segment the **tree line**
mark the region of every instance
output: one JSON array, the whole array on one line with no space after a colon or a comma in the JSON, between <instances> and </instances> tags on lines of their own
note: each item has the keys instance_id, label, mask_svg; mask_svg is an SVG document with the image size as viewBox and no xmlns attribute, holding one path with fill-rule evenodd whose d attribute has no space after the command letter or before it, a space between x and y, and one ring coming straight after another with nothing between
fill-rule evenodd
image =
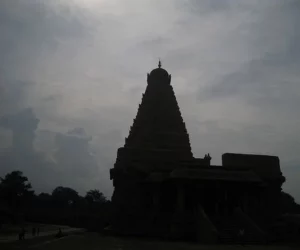
<instances>
[{"instance_id":1,"label":"tree line","mask_svg":"<svg viewBox=\"0 0 300 250\"><path fill-rule=\"evenodd\" d=\"M77 191L69 187L58 186L50 193L44 193L36 194L31 184L26 176L20 171L13 171L4 176L4 178L0 178L0 226L5 223L9 223L20 224L24 222L32 222L49 224L66 225L84 228L95 231L101 230L110 222L112 207L111 203L98 189L90 190L83 196L79 195ZM296 203L293 197L289 194L281 191L281 211L283 214L288 213L300 213L300 205Z\"/></svg>"},{"instance_id":2,"label":"tree line","mask_svg":"<svg viewBox=\"0 0 300 250\"><path fill-rule=\"evenodd\" d=\"M0 226L5 223L10 223L19 224L25 222L31 222L62 225L68 225L74 227L80 227L92 230L99 230L105 227L109 222L111 207L110 202L98 189L90 190L83 196L79 195L77 191L69 187L58 186L50 193L44 193L36 194L31 184L26 176L20 171L13 171L0 178Z\"/></svg>"}]
</instances>

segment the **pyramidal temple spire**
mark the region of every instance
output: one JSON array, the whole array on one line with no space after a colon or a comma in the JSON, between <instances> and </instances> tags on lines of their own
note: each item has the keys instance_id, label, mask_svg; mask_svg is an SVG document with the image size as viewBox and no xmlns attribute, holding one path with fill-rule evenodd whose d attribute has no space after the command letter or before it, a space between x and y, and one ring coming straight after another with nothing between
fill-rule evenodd
<instances>
[{"instance_id":1,"label":"pyramidal temple spire","mask_svg":"<svg viewBox=\"0 0 300 250\"><path fill-rule=\"evenodd\" d=\"M167 71L161 67L161 61L159 58L158 68L152 70L148 76L148 83L140 104L138 108L137 114L129 131L129 135L125 141L124 148L132 150L133 149L156 151L167 150L172 156L172 152L177 158L188 159L193 159L190 143L189 136L179 108L171 82L171 78Z\"/></svg>"}]
</instances>

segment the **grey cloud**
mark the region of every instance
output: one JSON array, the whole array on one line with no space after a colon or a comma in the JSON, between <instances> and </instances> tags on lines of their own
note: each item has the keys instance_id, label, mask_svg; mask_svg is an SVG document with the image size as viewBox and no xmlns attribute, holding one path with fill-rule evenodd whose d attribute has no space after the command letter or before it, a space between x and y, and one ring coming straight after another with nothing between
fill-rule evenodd
<instances>
[{"instance_id":1,"label":"grey cloud","mask_svg":"<svg viewBox=\"0 0 300 250\"><path fill-rule=\"evenodd\" d=\"M297 23L300 23L299 13L300 7L299 1L288 1L284 2L280 1L270 7L262 18L259 23L255 22L247 28L251 31L252 38L251 42L256 46L258 51L262 51L260 55L250 59L242 64L233 72L224 75L220 81L199 90L199 101L212 100L216 98L225 98L234 96L238 96L244 99L251 105L260 105L269 106L274 109L285 107L285 110L290 109L296 109L300 92L299 81L300 53L298 47L300 40L300 34L296 30Z\"/></svg>"},{"instance_id":2,"label":"grey cloud","mask_svg":"<svg viewBox=\"0 0 300 250\"><path fill-rule=\"evenodd\" d=\"M35 131L37 128L39 121L35 116L32 109L28 108L23 110L16 114L6 114L0 118L0 126L4 128L12 131L13 135L13 142L12 146L13 152L17 154L17 156L23 157L23 155L29 154L30 156L33 152L33 144L35 136Z\"/></svg>"},{"instance_id":3,"label":"grey cloud","mask_svg":"<svg viewBox=\"0 0 300 250\"><path fill-rule=\"evenodd\" d=\"M1 50L1 67L8 71L12 63L19 65L25 61L29 61L38 54L42 54L44 49L48 48L53 50L60 41L66 39L70 40L76 38L78 39L89 34L91 27L87 28L83 23L81 19L83 18L81 13L77 11L72 11L65 7L58 8L55 10L51 8L51 4L46 1L23 1L19 0L13 1L5 1L0 2L0 10L1 22L0 31L2 35L0 40ZM15 72L16 68L13 69Z\"/></svg>"},{"instance_id":4,"label":"grey cloud","mask_svg":"<svg viewBox=\"0 0 300 250\"><path fill-rule=\"evenodd\" d=\"M3 116L0 121L0 125L8 129L11 129L13 134L13 142L12 147L5 151L1 152L0 157L0 164L5 167L1 169L0 174L16 169L23 171L30 179L34 187L37 192L48 191L48 192L56 186L64 184L71 187L76 187L79 192L83 193L89 189L91 189L96 185L99 178L99 169L95 158L89 145L92 137L88 136L83 128L77 128L70 130L66 133L55 133L51 131L42 131L38 132L39 138L34 144L40 148L36 151L33 146L38 121L31 109L26 109L16 114ZM89 178L89 182L85 181Z\"/></svg>"},{"instance_id":5,"label":"grey cloud","mask_svg":"<svg viewBox=\"0 0 300 250\"><path fill-rule=\"evenodd\" d=\"M15 114L7 114L1 117L0 122L0 126L1 126L12 131L12 145L5 150L2 151L0 155L0 163L2 167L0 173L1 175L16 169L24 172L32 180L34 185L37 189L35 190L40 190L44 188L49 188L49 181L47 178L51 178L56 176L53 162L47 160L43 154L34 150L33 145L35 137L35 132L39 122L31 108L21 110L21 111Z\"/></svg>"},{"instance_id":6,"label":"grey cloud","mask_svg":"<svg viewBox=\"0 0 300 250\"><path fill-rule=\"evenodd\" d=\"M296 68L300 67L300 60L289 60L289 55L285 53L282 53L278 55L267 54L263 58L254 60L241 65L240 69L223 77L222 80L214 85L199 90L199 101L204 101L235 96L242 98L250 105L258 105L263 108L277 112L280 110L290 111L297 109L299 102L300 87L297 78L299 74ZM294 53L298 53L297 49Z\"/></svg>"},{"instance_id":7,"label":"grey cloud","mask_svg":"<svg viewBox=\"0 0 300 250\"><path fill-rule=\"evenodd\" d=\"M18 118L16 125L20 128L17 132L11 126L7 128L15 131L14 137L20 140L14 142L13 148L9 148L1 153L1 162L5 167L0 170L2 175L6 171L10 171L16 168L24 171L24 174L28 175L37 191L51 191L56 185L60 185L69 179L70 174L67 170L61 174L51 151L56 147L53 137L57 134L51 131L46 135L39 137L42 133L37 133L38 138L34 143L36 127L31 128L27 132L24 122L26 118L30 119L30 115L24 112L14 115L15 113L32 104L36 104L33 100L41 99L35 109L38 110L44 109L45 113L53 116L61 97L60 93L52 93L40 98L35 95L35 90L43 84L35 80L33 76L41 61L47 61L47 56L49 60L52 54L57 53L58 47L62 43L68 42L73 43L80 43L81 39L86 39L93 31L93 27L88 25L92 18L86 19L83 11L75 6L70 6L53 2L43 1L5 1L0 1L0 17L1 21L0 30L0 54L1 52L0 65L1 79L0 83L1 91L0 96L1 103L0 114L4 126L4 122L8 116ZM26 156L24 155L25 149L33 149L33 142L37 147L41 146L42 151L32 151ZM78 174L73 183L70 183L76 187L84 185L78 183ZM18 152L10 150L17 147L22 147ZM65 121L67 128L72 126L69 121ZM91 171L88 167L85 170L87 173ZM48 147L44 145L49 143ZM84 187L79 190L83 191ZM25 147L28 143L29 147Z\"/></svg>"},{"instance_id":8,"label":"grey cloud","mask_svg":"<svg viewBox=\"0 0 300 250\"><path fill-rule=\"evenodd\" d=\"M54 154L54 158L55 158L60 170L60 174L62 174L66 183L70 186L81 186L81 192L90 188L92 188L91 183L95 183L93 179L98 176L98 166L96 161L94 157L91 152L89 140L93 139L89 136L88 136L83 128L76 128L69 130L66 134L58 133L55 139L57 149ZM85 183L87 179L90 179L89 183Z\"/></svg>"},{"instance_id":9,"label":"grey cloud","mask_svg":"<svg viewBox=\"0 0 300 250\"><path fill-rule=\"evenodd\" d=\"M26 105L27 97L30 90L33 87L34 83L32 82L19 80L11 79L5 76L4 72L0 70L2 74L2 76L0 82L0 115L3 114L8 113L15 112Z\"/></svg>"},{"instance_id":10,"label":"grey cloud","mask_svg":"<svg viewBox=\"0 0 300 250\"><path fill-rule=\"evenodd\" d=\"M186 10L193 13L197 15L201 15L213 12L224 11L229 9L233 3L229 0L222 0L224 1L216 0L203 0L199 1L195 0L187 0L189 1L185 1L179 2L179 5L184 6Z\"/></svg>"},{"instance_id":11,"label":"grey cloud","mask_svg":"<svg viewBox=\"0 0 300 250\"><path fill-rule=\"evenodd\" d=\"M85 18L80 11L80 9L72 8L72 10L65 5L53 7L48 1L25 1L17 0L13 1L5 0L0 2L0 55L0 71L1 77L0 82L1 112L12 112L28 103L28 96L32 90L32 85L36 85L32 79L31 74L32 69L37 67L39 59L45 57L49 53L54 53L59 43L65 40L80 39L88 36L92 29L85 20Z\"/></svg>"}]
</instances>

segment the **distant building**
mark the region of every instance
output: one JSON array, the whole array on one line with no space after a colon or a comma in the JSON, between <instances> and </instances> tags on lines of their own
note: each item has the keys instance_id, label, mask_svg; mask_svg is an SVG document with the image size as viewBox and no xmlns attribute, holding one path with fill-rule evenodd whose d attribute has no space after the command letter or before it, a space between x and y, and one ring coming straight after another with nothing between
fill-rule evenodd
<instances>
[{"instance_id":1,"label":"distant building","mask_svg":"<svg viewBox=\"0 0 300 250\"><path fill-rule=\"evenodd\" d=\"M241 228L245 229L245 239L252 241L262 241L271 237L271 226L279 216L281 187L285 180L280 169L279 158L274 156L238 154L223 154L222 159L222 166L212 166L210 162L211 158L208 153L203 159L194 158L191 149L189 136L178 105L171 83L171 77L166 70L162 69L159 62L159 67L153 70L147 77L147 88L138 109L137 115L130 129L129 136L125 140L125 145L118 149L116 164L111 170L111 177L115 189L112 199L114 207L114 214L112 223L114 231L123 234L158 236L167 238L203 241L201 242L233 241Z\"/></svg>"}]
</instances>

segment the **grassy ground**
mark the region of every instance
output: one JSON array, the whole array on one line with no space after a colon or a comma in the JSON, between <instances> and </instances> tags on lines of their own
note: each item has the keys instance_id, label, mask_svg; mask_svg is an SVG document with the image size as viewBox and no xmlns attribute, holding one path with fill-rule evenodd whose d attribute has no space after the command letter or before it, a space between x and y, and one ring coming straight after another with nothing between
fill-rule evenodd
<instances>
[{"instance_id":1,"label":"grassy ground","mask_svg":"<svg viewBox=\"0 0 300 250\"><path fill-rule=\"evenodd\" d=\"M0 245L0 250L15 249L25 249L34 248L37 250L63 250L67 249L78 250L84 249L85 250L94 250L98 249L105 250L216 250L214 249L223 250L235 250L247 248L247 249L260 250L268 249L271 250L284 250L291 249L291 247L283 246L245 246L245 247L237 245L228 246L216 245L204 245L187 243L169 242L164 242L152 240L131 239L125 238L107 237L103 237L98 234L94 233L84 233L77 235L73 235L59 239L55 239L53 238L42 241L32 242L30 243L22 242L22 245L10 245L9 247L4 245Z\"/></svg>"},{"instance_id":2,"label":"grassy ground","mask_svg":"<svg viewBox=\"0 0 300 250\"><path fill-rule=\"evenodd\" d=\"M63 229L66 228L70 228L67 226L49 225L44 224L32 223L25 223L21 225L4 224L0 230L0 237L2 236L11 235L15 235L19 233L20 231L20 227L24 227L27 232L27 233L31 234L31 231L33 227L37 228L37 227L41 228L39 229L44 232L58 230L59 227Z\"/></svg>"},{"instance_id":3,"label":"grassy ground","mask_svg":"<svg viewBox=\"0 0 300 250\"><path fill-rule=\"evenodd\" d=\"M52 235L58 232L58 229L61 228L62 232L66 232L73 229L67 226L51 225L40 224L30 223L24 223L26 224L18 225L3 225L3 226L0 231L0 243L14 241L18 239L18 235L21 229L19 228L24 227L26 231L25 239L31 239L36 237L37 236L33 237L32 234L32 228L40 228L40 231L39 236L46 236L50 234Z\"/></svg>"}]
</instances>

